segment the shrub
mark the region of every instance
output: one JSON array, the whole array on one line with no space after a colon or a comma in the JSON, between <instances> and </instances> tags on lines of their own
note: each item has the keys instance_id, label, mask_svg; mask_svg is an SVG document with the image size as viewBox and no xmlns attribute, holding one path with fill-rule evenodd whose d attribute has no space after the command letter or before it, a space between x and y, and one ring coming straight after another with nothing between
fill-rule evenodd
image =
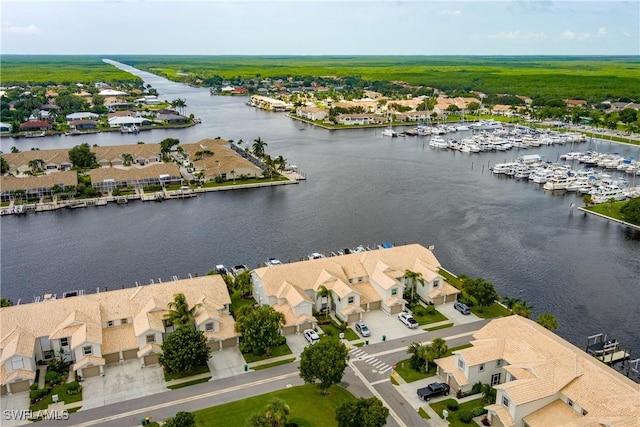
<instances>
[{"instance_id":1,"label":"shrub","mask_svg":"<svg viewBox=\"0 0 640 427\"><path fill-rule=\"evenodd\" d=\"M447 402L447 408L452 411L457 411L459 406L458 402L452 399L449 399Z\"/></svg>"},{"instance_id":2,"label":"shrub","mask_svg":"<svg viewBox=\"0 0 640 427\"><path fill-rule=\"evenodd\" d=\"M471 411L471 413L473 417L477 417L484 414L486 411L483 407L479 406L478 407L474 407Z\"/></svg>"},{"instance_id":3,"label":"shrub","mask_svg":"<svg viewBox=\"0 0 640 427\"><path fill-rule=\"evenodd\" d=\"M425 364L426 366L425 360L413 354L410 358L409 361L409 367L413 370L419 372L424 372L425 370Z\"/></svg>"},{"instance_id":4,"label":"shrub","mask_svg":"<svg viewBox=\"0 0 640 427\"><path fill-rule=\"evenodd\" d=\"M45 376L45 379L46 383L50 384L55 385L59 384L62 380L62 379L61 375L57 372L53 371L48 371Z\"/></svg>"},{"instance_id":5,"label":"shrub","mask_svg":"<svg viewBox=\"0 0 640 427\"><path fill-rule=\"evenodd\" d=\"M426 311L425 307L419 305L415 307L414 312L417 316L424 316L426 315Z\"/></svg>"},{"instance_id":6,"label":"shrub","mask_svg":"<svg viewBox=\"0 0 640 427\"><path fill-rule=\"evenodd\" d=\"M464 423L470 423L473 417L471 411L464 409L463 409L458 412L458 418Z\"/></svg>"},{"instance_id":7,"label":"shrub","mask_svg":"<svg viewBox=\"0 0 640 427\"><path fill-rule=\"evenodd\" d=\"M51 387L46 386L48 387L46 387L42 389L32 390L29 392L29 396L32 403L34 403L40 400L46 396L48 395L51 390Z\"/></svg>"},{"instance_id":8,"label":"shrub","mask_svg":"<svg viewBox=\"0 0 640 427\"><path fill-rule=\"evenodd\" d=\"M81 391L81 387L79 383L76 381L72 381L74 382L69 383L67 387L67 393L70 395L79 393Z\"/></svg>"},{"instance_id":9,"label":"shrub","mask_svg":"<svg viewBox=\"0 0 640 427\"><path fill-rule=\"evenodd\" d=\"M37 382L33 382L35 383L30 386L30 390L38 390L38 384Z\"/></svg>"},{"instance_id":10,"label":"shrub","mask_svg":"<svg viewBox=\"0 0 640 427\"><path fill-rule=\"evenodd\" d=\"M431 315L435 314L436 310L436 309L433 305L429 305L423 309L425 310L425 311L427 315Z\"/></svg>"},{"instance_id":11,"label":"shrub","mask_svg":"<svg viewBox=\"0 0 640 427\"><path fill-rule=\"evenodd\" d=\"M473 385L471 390L472 394L477 394L482 392L483 386L482 382L478 382Z\"/></svg>"}]
</instances>

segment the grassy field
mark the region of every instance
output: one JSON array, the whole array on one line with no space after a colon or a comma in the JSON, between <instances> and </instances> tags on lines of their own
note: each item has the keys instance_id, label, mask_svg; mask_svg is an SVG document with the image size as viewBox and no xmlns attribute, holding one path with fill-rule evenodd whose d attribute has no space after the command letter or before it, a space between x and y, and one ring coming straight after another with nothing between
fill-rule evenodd
<instances>
[{"instance_id":1,"label":"grassy field","mask_svg":"<svg viewBox=\"0 0 640 427\"><path fill-rule=\"evenodd\" d=\"M304 385L244 399L194 412L196 419L196 425L200 427L213 426L243 426L248 418L255 414L264 413L264 408L274 396L281 399L290 407L289 423L294 423L299 427L329 427L338 426L334 415L337 407L346 402L355 400L354 396L345 389L335 386L329 389L329 395L322 396L319 389L314 385Z\"/></svg>"},{"instance_id":2,"label":"grassy field","mask_svg":"<svg viewBox=\"0 0 640 427\"><path fill-rule=\"evenodd\" d=\"M215 76L226 78L241 76L245 78L263 77L284 77L293 76L299 78L319 76L357 77L370 81L403 81L414 85L431 86L444 90L478 90L489 94L504 93L586 99L592 101L621 97L640 98L640 59L634 56L624 57L560 57L538 56L465 57L447 56L304 56L292 57L276 56L264 57L242 56L115 56L114 59L177 81L195 82L199 79L205 84Z\"/></svg>"},{"instance_id":3,"label":"grassy field","mask_svg":"<svg viewBox=\"0 0 640 427\"><path fill-rule=\"evenodd\" d=\"M270 356L262 355L256 355L252 353L242 353L243 356L246 362L249 363L268 359L273 357L277 357L285 355L292 354L291 350L287 344L284 344L279 346L270 348Z\"/></svg>"},{"instance_id":4,"label":"grassy field","mask_svg":"<svg viewBox=\"0 0 640 427\"><path fill-rule=\"evenodd\" d=\"M447 407L447 403L452 399L448 399L430 404L432 408L437 414L441 415L443 410L446 409L448 410L449 414L448 418L449 426L454 427L465 427L470 426L477 425L475 422L467 423L462 422L458 417L458 415L461 411L466 410L470 411L478 407L483 407L484 405L481 399L477 399L473 400L463 403L461 403L456 411L449 410Z\"/></svg>"},{"instance_id":5,"label":"grassy field","mask_svg":"<svg viewBox=\"0 0 640 427\"><path fill-rule=\"evenodd\" d=\"M584 209L606 216L612 218L623 221L626 221L623 215L620 210L628 201L627 200L623 201L615 202L611 203L607 202L591 206L585 207Z\"/></svg>"},{"instance_id":6,"label":"grassy field","mask_svg":"<svg viewBox=\"0 0 640 427\"><path fill-rule=\"evenodd\" d=\"M2 64L2 85L7 86L26 84L36 85L59 84L73 84L77 83L90 84L97 82L141 82L140 78L116 68L103 62L100 57L96 56L40 55L36 56L20 55L1 55L0 60Z\"/></svg>"}]
</instances>

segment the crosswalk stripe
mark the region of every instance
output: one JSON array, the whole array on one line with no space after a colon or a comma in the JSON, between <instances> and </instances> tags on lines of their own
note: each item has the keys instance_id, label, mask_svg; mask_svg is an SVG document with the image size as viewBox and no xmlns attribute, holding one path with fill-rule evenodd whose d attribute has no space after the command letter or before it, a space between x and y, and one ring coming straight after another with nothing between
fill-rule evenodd
<instances>
[{"instance_id":1,"label":"crosswalk stripe","mask_svg":"<svg viewBox=\"0 0 640 427\"><path fill-rule=\"evenodd\" d=\"M379 368L381 366L386 364L382 361L377 361L379 362L374 365L375 368Z\"/></svg>"},{"instance_id":2,"label":"crosswalk stripe","mask_svg":"<svg viewBox=\"0 0 640 427\"><path fill-rule=\"evenodd\" d=\"M379 373L382 374L383 374L391 369L391 367L387 365L386 369L383 370L379 370Z\"/></svg>"}]
</instances>

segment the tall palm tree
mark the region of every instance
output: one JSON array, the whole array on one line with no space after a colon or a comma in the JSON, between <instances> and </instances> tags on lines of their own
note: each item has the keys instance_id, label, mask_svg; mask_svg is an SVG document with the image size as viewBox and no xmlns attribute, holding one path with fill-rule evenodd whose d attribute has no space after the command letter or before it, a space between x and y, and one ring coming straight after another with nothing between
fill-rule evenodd
<instances>
[{"instance_id":1,"label":"tall palm tree","mask_svg":"<svg viewBox=\"0 0 640 427\"><path fill-rule=\"evenodd\" d=\"M281 155L277 157L275 161L277 164L277 170L280 171L284 171L286 167L287 163L286 159Z\"/></svg>"},{"instance_id":2,"label":"tall palm tree","mask_svg":"<svg viewBox=\"0 0 640 427\"><path fill-rule=\"evenodd\" d=\"M432 342L430 346L433 350L434 355L436 356L435 359L441 358L442 357L446 354L448 350L448 346L446 344L445 340L441 338L435 338Z\"/></svg>"},{"instance_id":3,"label":"tall palm tree","mask_svg":"<svg viewBox=\"0 0 640 427\"><path fill-rule=\"evenodd\" d=\"M35 173L43 170L45 162L41 159L33 159L28 162L28 165L31 169L32 173L36 174Z\"/></svg>"},{"instance_id":4,"label":"tall palm tree","mask_svg":"<svg viewBox=\"0 0 640 427\"><path fill-rule=\"evenodd\" d=\"M235 169L231 169L233 170L230 170L230 175L232 175L233 181L234 185L235 183L235 178L236 180L235 173L236 172Z\"/></svg>"},{"instance_id":5,"label":"tall palm tree","mask_svg":"<svg viewBox=\"0 0 640 427\"><path fill-rule=\"evenodd\" d=\"M190 308L184 294L179 293L174 295L174 301L168 303L169 311L165 317L168 320L173 324L177 326L181 326L185 325L194 327L195 321L195 311L203 305L199 303Z\"/></svg>"},{"instance_id":6,"label":"tall palm tree","mask_svg":"<svg viewBox=\"0 0 640 427\"><path fill-rule=\"evenodd\" d=\"M411 302L413 302L414 290L417 284L424 286L425 282L422 273L412 271L407 269L402 277L406 279L411 285Z\"/></svg>"},{"instance_id":7,"label":"tall palm tree","mask_svg":"<svg viewBox=\"0 0 640 427\"><path fill-rule=\"evenodd\" d=\"M321 285L318 289L317 294L316 292L317 297L321 298L327 298L326 318L327 317L328 318L329 313L334 301L332 292L323 285Z\"/></svg>"},{"instance_id":8,"label":"tall palm tree","mask_svg":"<svg viewBox=\"0 0 640 427\"><path fill-rule=\"evenodd\" d=\"M505 306L509 309L511 310L516 304L524 302L519 298L513 297L504 297L502 301Z\"/></svg>"},{"instance_id":9,"label":"tall palm tree","mask_svg":"<svg viewBox=\"0 0 640 427\"><path fill-rule=\"evenodd\" d=\"M526 318L530 318L531 316L531 311L533 308L533 306L526 303L526 301L522 301L520 302L515 304L512 309L512 313Z\"/></svg>"},{"instance_id":10,"label":"tall palm tree","mask_svg":"<svg viewBox=\"0 0 640 427\"><path fill-rule=\"evenodd\" d=\"M133 162L133 158L132 154L128 153L123 153L125 154L122 154L123 161L123 165L126 166L130 166Z\"/></svg>"},{"instance_id":11,"label":"tall palm tree","mask_svg":"<svg viewBox=\"0 0 640 427\"><path fill-rule=\"evenodd\" d=\"M267 147L267 143L263 141L260 137L259 137L254 140L252 147L252 151L255 156L259 158L263 158L264 157L265 149L266 145Z\"/></svg>"}]
</instances>

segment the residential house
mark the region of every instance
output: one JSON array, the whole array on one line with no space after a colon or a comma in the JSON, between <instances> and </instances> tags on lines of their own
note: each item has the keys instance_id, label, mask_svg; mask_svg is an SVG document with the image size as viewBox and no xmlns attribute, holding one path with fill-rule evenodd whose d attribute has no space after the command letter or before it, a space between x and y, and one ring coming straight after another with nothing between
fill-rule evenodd
<instances>
[{"instance_id":1,"label":"residential house","mask_svg":"<svg viewBox=\"0 0 640 427\"><path fill-rule=\"evenodd\" d=\"M117 115L116 117L112 117L108 119L109 126L113 128L121 127L136 126L147 126L152 125L152 121L146 118L125 116L121 117Z\"/></svg>"},{"instance_id":2,"label":"residential house","mask_svg":"<svg viewBox=\"0 0 640 427\"><path fill-rule=\"evenodd\" d=\"M9 123L0 122L0 133L9 133L11 130L11 124Z\"/></svg>"},{"instance_id":3,"label":"residential house","mask_svg":"<svg viewBox=\"0 0 640 427\"><path fill-rule=\"evenodd\" d=\"M361 113L359 114L339 114L336 118L337 124L354 125L379 124L388 121L384 116L375 115L373 114Z\"/></svg>"},{"instance_id":4,"label":"residential house","mask_svg":"<svg viewBox=\"0 0 640 427\"><path fill-rule=\"evenodd\" d=\"M637 110L640 110L640 104L631 102L614 102L612 103L611 104L611 110L614 111L620 111L624 109L629 108Z\"/></svg>"},{"instance_id":5,"label":"residential house","mask_svg":"<svg viewBox=\"0 0 640 427\"><path fill-rule=\"evenodd\" d=\"M515 315L493 320L473 335L472 347L456 351L450 356L436 360L439 376L451 386L452 391L469 391L475 383L480 382L493 385L497 392L496 403L486 406L491 425L502 427L543 427L560 425L577 427L598 426L626 426L637 425L640 418L640 386L603 363L531 320Z\"/></svg>"},{"instance_id":6,"label":"residential house","mask_svg":"<svg viewBox=\"0 0 640 427\"><path fill-rule=\"evenodd\" d=\"M187 122L187 118L184 116L176 114L164 114L158 113L155 117L154 121L158 123L167 124L183 124Z\"/></svg>"},{"instance_id":7,"label":"residential house","mask_svg":"<svg viewBox=\"0 0 640 427\"><path fill-rule=\"evenodd\" d=\"M322 109L317 107L309 106L296 107L296 115L305 118L309 120L324 120L328 115L327 109Z\"/></svg>"},{"instance_id":8,"label":"residential house","mask_svg":"<svg viewBox=\"0 0 640 427\"><path fill-rule=\"evenodd\" d=\"M125 155L130 155L132 165L143 166L162 162L162 157L160 144L133 144L113 146L106 146L92 147L91 150L96 156L96 162L102 166L123 166L126 162Z\"/></svg>"},{"instance_id":9,"label":"residential house","mask_svg":"<svg viewBox=\"0 0 640 427\"><path fill-rule=\"evenodd\" d=\"M64 359L72 362L71 370L85 378L104 374L104 365L137 359L142 367L157 363L163 341L174 328L166 319L169 304L177 293L184 294L190 307L200 304L195 313L195 327L203 332L211 348L217 350L238 345L238 335L235 331L235 322L229 311L231 301L225 284L220 276L205 276L196 278L65 298L56 298L50 295L40 302L0 308L0 323L2 327L0 339L0 380L1 394L27 391L34 380L37 363L48 360L61 352Z\"/></svg>"},{"instance_id":10,"label":"residential house","mask_svg":"<svg viewBox=\"0 0 640 427\"><path fill-rule=\"evenodd\" d=\"M571 108L578 107L584 107L587 105L587 101L585 100L565 99L564 101L567 107Z\"/></svg>"},{"instance_id":11,"label":"residential house","mask_svg":"<svg viewBox=\"0 0 640 427\"><path fill-rule=\"evenodd\" d=\"M78 183L76 171L64 171L45 175L18 177L9 175L0 177L0 201L5 202L10 201L17 191L25 191L25 199L48 197L52 196L51 188L57 185L63 188L66 186L76 186Z\"/></svg>"},{"instance_id":12,"label":"residential house","mask_svg":"<svg viewBox=\"0 0 640 427\"><path fill-rule=\"evenodd\" d=\"M183 181L178 165L174 163L160 163L142 167L135 166L130 168L114 167L103 167L96 169L92 169L89 173L91 177L91 185L99 192L107 193L116 188L125 187L129 187L142 188L146 186L154 185L181 184Z\"/></svg>"},{"instance_id":13,"label":"residential house","mask_svg":"<svg viewBox=\"0 0 640 427\"><path fill-rule=\"evenodd\" d=\"M313 310L319 311L330 309L342 321L352 323L362 319L362 313L372 310L382 310L389 314L396 314L402 311L405 305L403 293L408 281L404 278L405 271L414 269L421 273L425 279L424 290L417 290L427 297L435 289L432 300L436 303L446 300L439 292L449 292L442 277L437 274L439 264L432 251L417 244L408 245L286 264L259 268L252 271L253 297L261 304L268 304L284 314L286 323L282 329L283 335L299 332L316 324ZM446 301L455 299L456 289Z\"/></svg>"},{"instance_id":14,"label":"residential house","mask_svg":"<svg viewBox=\"0 0 640 427\"><path fill-rule=\"evenodd\" d=\"M187 156L187 161L192 163L196 173L202 173L204 181L212 181L219 176L225 179L233 179L243 176L255 178L263 175L263 169L250 161L247 154L243 153L245 157L231 148L228 141L221 139L205 139L196 143L180 145L183 149Z\"/></svg>"},{"instance_id":15,"label":"residential house","mask_svg":"<svg viewBox=\"0 0 640 427\"><path fill-rule=\"evenodd\" d=\"M252 95L247 103L252 106L269 111L281 112L289 111L293 108L293 104L277 99L260 95Z\"/></svg>"},{"instance_id":16,"label":"residential house","mask_svg":"<svg viewBox=\"0 0 640 427\"><path fill-rule=\"evenodd\" d=\"M514 106L497 104L492 107L491 108L490 112L494 115L498 115L508 117L512 117L514 113Z\"/></svg>"},{"instance_id":17,"label":"residential house","mask_svg":"<svg viewBox=\"0 0 640 427\"><path fill-rule=\"evenodd\" d=\"M43 120L30 120L20 125L20 131L46 131L51 129L52 125L49 121Z\"/></svg>"},{"instance_id":18,"label":"residential house","mask_svg":"<svg viewBox=\"0 0 640 427\"><path fill-rule=\"evenodd\" d=\"M33 171L32 170L33 161L42 160L40 167L44 165L43 169L48 172L52 172L58 170L66 170L71 169L72 165L69 159L68 153L69 149L52 149L50 150L31 150L14 153L8 153L2 154L9 166L9 172L18 175Z\"/></svg>"},{"instance_id":19,"label":"residential house","mask_svg":"<svg viewBox=\"0 0 640 427\"><path fill-rule=\"evenodd\" d=\"M98 123L93 120L82 119L78 120L73 120L68 123L71 128L77 130L90 130L97 129L98 125Z\"/></svg>"},{"instance_id":20,"label":"residential house","mask_svg":"<svg viewBox=\"0 0 640 427\"><path fill-rule=\"evenodd\" d=\"M66 116L67 124L71 124L69 123L75 120L95 120L99 118L99 115L95 113L89 112L75 112L77 113L72 113Z\"/></svg>"},{"instance_id":21,"label":"residential house","mask_svg":"<svg viewBox=\"0 0 640 427\"><path fill-rule=\"evenodd\" d=\"M396 113L395 117L397 121L407 121L418 122L427 121L430 117L429 111L410 111L412 112L400 113Z\"/></svg>"}]
</instances>

